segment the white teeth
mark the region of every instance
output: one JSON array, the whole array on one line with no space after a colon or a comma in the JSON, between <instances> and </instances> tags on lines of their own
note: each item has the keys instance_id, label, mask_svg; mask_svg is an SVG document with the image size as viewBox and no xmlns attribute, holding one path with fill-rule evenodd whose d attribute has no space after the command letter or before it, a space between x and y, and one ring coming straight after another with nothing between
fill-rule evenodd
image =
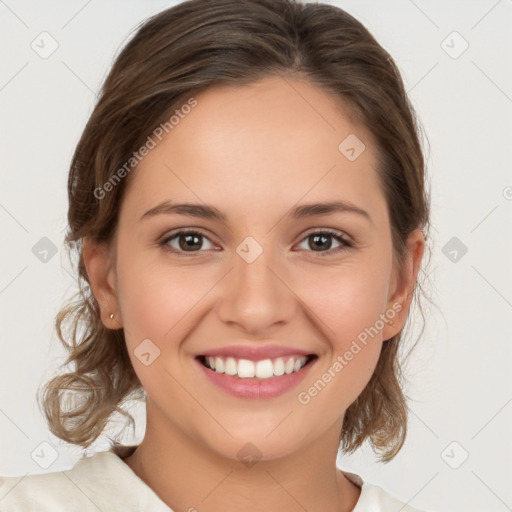
<instances>
[{"instance_id":1,"label":"white teeth","mask_svg":"<svg viewBox=\"0 0 512 512\"><path fill-rule=\"evenodd\" d=\"M257 378L264 379L269 378L273 376L273 362L269 359L264 360L256 362L255 375Z\"/></svg>"},{"instance_id":2,"label":"white teeth","mask_svg":"<svg viewBox=\"0 0 512 512\"><path fill-rule=\"evenodd\" d=\"M224 364L223 360L220 357L216 357L215 360L215 367L217 372L220 373L224 373Z\"/></svg>"},{"instance_id":3,"label":"white teeth","mask_svg":"<svg viewBox=\"0 0 512 512\"><path fill-rule=\"evenodd\" d=\"M238 371L237 364L236 360L234 358L230 357L226 359L225 367L224 369L226 374L229 375L236 375Z\"/></svg>"},{"instance_id":4,"label":"white teeth","mask_svg":"<svg viewBox=\"0 0 512 512\"><path fill-rule=\"evenodd\" d=\"M273 372L275 376L282 376L284 373L284 362L282 358L279 358L274 361L273 368Z\"/></svg>"},{"instance_id":5,"label":"white teeth","mask_svg":"<svg viewBox=\"0 0 512 512\"><path fill-rule=\"evenodd\" d=\"M267 379L276 376L297 372L307 363L307 357L288 357L286 361L281 357L274 360L268 359L258 361L254 361L243 359L237 360L232 357L228 357L225 361L220 357L209 357L206 358L207 364L210 368L218 373L223 373L241 378L248 378Z\"/></svg>"},{"instance_id":6,"label":"white teeth","mask_svg":"<svg viewBox=\"0 0 512 512\"><path fill-rule=\"evenodd\" d=\"M238 362L238 376L242 378L251 378L255 376L255 366L253 362L253 361L241 359Z\"/></svg>"},{"instance_id":7,"label":"white teeth","mask_svg":"<svg viewBox=\"0 0 512 512\"><path fill-rule=\"evenodd\" d=\"M290 374L293 372L294 368L294 362L293 358L289 358L285 365L284 366L284 370L286 374Z\"/></svg>"}]
</instances>

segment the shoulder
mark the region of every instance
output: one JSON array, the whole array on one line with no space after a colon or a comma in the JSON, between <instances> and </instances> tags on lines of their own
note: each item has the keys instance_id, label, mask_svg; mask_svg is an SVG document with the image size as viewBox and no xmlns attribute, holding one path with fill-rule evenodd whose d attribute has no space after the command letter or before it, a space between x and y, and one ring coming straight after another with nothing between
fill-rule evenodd
<instances>
[{"instance_id":1,"label":"shoulder","mask_svg":"<svg viewBox=\"0 0 512 512\"><path fill-rule=\"evenodd\" d=\"M361 512L368 510L379 512L397 511L404 512L426 512L413 507L395 498L389 494L383 489L377 485L365 483L361 495L359 502L353 512L360 512L359 506L361 508Z\"/></svg>"},{"instance_id":2,"label":"shoulder","mask_svg":"<svg viewBox=\"0 0 512 512\"><path fill-rule=\"evenodd\" d=\"M42 474L28 474L21 476L0 476L0 511L5 512L66 512L71 509L83 512L97 512L101 510L130 512L132 510L140 510L149 509L157 511L168 511L153 493L113 451L104 451L79 460L72 469Z\"/></svg>"},{"instance_id":3,"label":"shoulder","mask_svg":"<svg viewBox=\"0 0 512 512\"><path fill-rule=\"evenodd\" d=\"M393 497L383 489L380 486L366 482L357 474L343 471L344 475L361 489L361 493L358 502L352 512L403 512L426 512L412 507L405 503Z\"/></svg>"},{"instance_id":4,"label":"shoulder","mask_svg":"<svg viewBox=\"0 0 512 512\"><path fill-rule=\"evenodd\" d=\"M17 477L10 477L0 476L0 511L5 512L29 512L37 510L41 512L51 511L58 512L66 510L70 502L78 509L86 511L97 510L68 475L69 471L60 471L46 474L28 474Z\"/></svg>"}]
</instances>

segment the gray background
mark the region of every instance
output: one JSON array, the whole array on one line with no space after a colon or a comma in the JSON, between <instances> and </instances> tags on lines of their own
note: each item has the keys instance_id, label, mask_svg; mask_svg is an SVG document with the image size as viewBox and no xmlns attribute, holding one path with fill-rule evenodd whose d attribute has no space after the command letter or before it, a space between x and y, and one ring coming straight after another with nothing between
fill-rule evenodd
<instances>
[{"instance_id":1,"label":"gray background","mask_svg":"<svg viewBox=\"0 0 512 512\"><path fill-rule=\"evenodd\" d=\"M512 388L510 375L512 356L512 257L512 179L510 150L512 130L512 0L446 1L407 0L383 1L346 0L326 2L342 7L366 25L397 62L429 140L428 165L432 186L433 254L428 270L429 292L435 306L426 305L427 326L407 365L408 393L412 397L409 433L401 453L388 465L378 464L368 445L353 456L340 457L338 466L355 472L417 508L440 511L512 511ZM116 54L138 22L178 2L156 1L24 1L0 0L0 33L2 52L0 74L0 233L2 241L0 283L0 475L20 475L69 469L80 456L80 450L68 447L49 432L35 401L36 388L55 373L65 356L53 328L53 320L63 300L74 291L74 279L62 245L67 209L66 180L71 155L96 99L96 93ZM144 431L143 409L140 404L131 409L139 419L135 439L128 436L126 442L139 441ZM101 438L90 450L100 451L107 446Z\"/></svg>"}]
</instances>

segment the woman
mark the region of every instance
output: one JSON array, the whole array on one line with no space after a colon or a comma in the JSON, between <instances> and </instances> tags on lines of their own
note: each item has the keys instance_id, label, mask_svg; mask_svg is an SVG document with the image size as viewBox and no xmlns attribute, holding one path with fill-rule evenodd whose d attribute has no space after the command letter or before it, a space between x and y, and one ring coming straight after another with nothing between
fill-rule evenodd
<instances>
[{"instance_id":1,"label":"woman","mask_svg":"<svg viewBox=\"0 0 512 512\"><path fill-rule=\"evenodd\" d=\"M7 512L18 510L91 510L212 511L301 510L316 511L415 510L359 476L336 468L338 447L349 454L368 440L385 463L399 452L406 436L407 408L401 387L398 353L426 243L429 215L423 158L414 113L393 60L358 21L337 7L284 0L188 0L147 20L116 59L75 152L69 175L69 229L66 240L78 256L80 295L57 316L58 335L69 349L74 371L57 377L45 385L42 404L52 432L63 440L86 448L103 432L111 415L128 399L143 396L146 402L146 432L139 446L112 445L112 449L79 461L72 470L5 480L0 489L0 510Z\"/></svg>"}]
</instances>

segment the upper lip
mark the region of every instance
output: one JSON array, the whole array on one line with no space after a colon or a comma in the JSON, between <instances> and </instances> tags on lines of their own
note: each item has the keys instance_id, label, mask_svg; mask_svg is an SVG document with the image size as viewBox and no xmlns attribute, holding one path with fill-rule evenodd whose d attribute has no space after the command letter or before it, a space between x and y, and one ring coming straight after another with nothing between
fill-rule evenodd
<instances>
[{"instance_id":1,"label":"upper lip","mask_svg":"<svg viewBox=\"0 0 512 512\"><path fill-rule=\"evenodd\" d=\"M216 349L212 349L201 353L197 356L214 357L224 357L222 358L232 357L236 359L245 359L255 361L267 359L273 359L281 357L298 355L301 356L315 355L312 352L298 349L296 348L279 345L254 346L240 345L234 345Z\"/></svg>"}]
</instances>

